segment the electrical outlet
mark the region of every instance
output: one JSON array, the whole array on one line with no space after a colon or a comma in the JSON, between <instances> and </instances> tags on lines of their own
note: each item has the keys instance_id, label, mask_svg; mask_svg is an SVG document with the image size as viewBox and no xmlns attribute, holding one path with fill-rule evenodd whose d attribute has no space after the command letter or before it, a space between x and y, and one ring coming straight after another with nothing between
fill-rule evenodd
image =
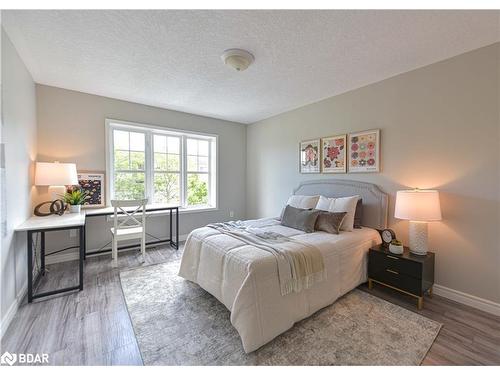
<instances>
[{"instance_id":1,"label":"electrical outlet","mask_svg":"<svg viewBox=\"0 0 500 375\"><path fill-rule=\"evenodd\" d=\"M232 211L229 211L229 215L231 219L232 218L234 217L234 211L230 210Z\"/></svg>"},{"instance_id":2,"label":"electrical outlet","mask_svg":"<svg viewBox=\"0 0 500 375\"><path fill-rule=\"evenodd\" d=\"M76 229L71 229L69 232L69 237L72 238L76 237L77 231Z\"/></svg>"}]
</instances>

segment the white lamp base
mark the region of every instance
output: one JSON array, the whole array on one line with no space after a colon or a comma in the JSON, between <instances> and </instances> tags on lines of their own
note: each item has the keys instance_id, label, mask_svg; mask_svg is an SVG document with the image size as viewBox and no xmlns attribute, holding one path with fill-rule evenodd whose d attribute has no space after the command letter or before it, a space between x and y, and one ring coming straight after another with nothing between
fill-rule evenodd
<instances>
[{"instance_id":1,"label":"white lamp base","mask_svg":"<svg viewBox=\"0 0 500 375\"><path fill-rule=\"evenodd\" d=\"M426 255L428 250L428 241L427 243L428 235L428 226L427 222L415 221L409 221L409 243L410 251L415 254L420 255Z\"/></svg>"}]
</instances>

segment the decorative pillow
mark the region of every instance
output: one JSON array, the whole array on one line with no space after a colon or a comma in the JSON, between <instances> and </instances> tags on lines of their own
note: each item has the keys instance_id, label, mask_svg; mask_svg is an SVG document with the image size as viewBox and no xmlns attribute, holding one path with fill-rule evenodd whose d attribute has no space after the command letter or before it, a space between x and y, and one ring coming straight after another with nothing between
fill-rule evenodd
<instances>
[{"instance_id":1,"label":"decorative pillow","mask_svg":"<svg viewBox=\"0 0 500 375\"><path fill-rule=\"evenodd\" d=\"M293 196L290 196L286 204L296 208L306 209L310 209L315 208L318 201L319 197L318 195L314 196L295 195L291 195Z\"/></svg>"},{"instance_id":2,"label":"decorative pillow","mask_svg":"<svg viewBox=\"0 0 500 375\"><path fill-rule=\"evenodd\" d=\"M319 210L325 210L331 212L347 212L346 216L342 224L340 229L346 231L352 231L354 227L354 219L356 206L358 201L361 197L357 195L356 196L335 198L328 198L321 196L320 197L317 204L315 208Z\"/></svg>"},{"instance_id":3,"label":"decorative pillow","mask_svg":"<svg viewBox=\"0 0 500 375\"><path fill-rule=\"evenodd\" d=\"M319 210L326 211L331 211L330 208L330 207L335 199L336 198L327 198L323 196L320 196L316 205L315 208Z\"/></svg>"},{"instance_id":4,"label":"decorative pillow","mask_svg":"<svg viewBox=\"0 0 500 375\"><path fill-rule=\"evenodd\" d=\"M353 196L351 197L344 197L335 199L334 206L332 212L347 212L346 216L341 226L341 230L347 231L351 231L353 230L355 211L357 203L361 196Z\"/></svg>"},{"instance_id":5,"label":"decorative pillow","mask_svg":"<svg viewBox=\"0 0 500 375\"><path fill-rule=\"evenodd\" d=\"M285 208L282 216L281 225L304 231L305 232L310 233L314 231L316 221L321 211L310 209L304 209L296 208L288 204Z\"/></svg>"},{"instance_id":6,"label":"decorative pillow","mask_svg":"<svg viewBox=\"0 0 500 375\"><path fill-rule=\"evenodd\" d=\"M315 226L315 230L322 231L333 234L339 234L339 232L341 225L344 220L347 213L345 212L333 212L321 211L317 219Z\"/></svg>"},{"instance_id":7,"label":"decorative pillow","mask_svg":"<svg viewBox=\"0 0 500 375\"><path fill-rule=\"evenodd\" d=\"M354 222L353 227L356 229L362 228L363 209L362 200L362 199L360 198L357 202L356 208L355 211Z\"/></svg>"}]
</instances>

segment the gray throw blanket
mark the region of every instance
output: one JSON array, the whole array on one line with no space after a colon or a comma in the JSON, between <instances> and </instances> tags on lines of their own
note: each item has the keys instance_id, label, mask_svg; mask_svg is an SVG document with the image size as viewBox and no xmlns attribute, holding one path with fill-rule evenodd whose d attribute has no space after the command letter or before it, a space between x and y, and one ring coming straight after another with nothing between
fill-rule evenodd
<instances>
[{"instance_id":1,"label":"gray throw blanket","mask_svg":"<svg viewBox=\"0 0 500 375\"><path fill-rule=\"evenodd\" d=\"M270 253L274 256L277 262L281 293L283 295L309 288L316 282L326 279L326 272L321 252L314 246L272 231L266 231L264 227L260 227L246 226L242 221L232 221L230 222L209 224L208 227L218 230L220 233L225 234Z\"/></svg>"}]
</instances>

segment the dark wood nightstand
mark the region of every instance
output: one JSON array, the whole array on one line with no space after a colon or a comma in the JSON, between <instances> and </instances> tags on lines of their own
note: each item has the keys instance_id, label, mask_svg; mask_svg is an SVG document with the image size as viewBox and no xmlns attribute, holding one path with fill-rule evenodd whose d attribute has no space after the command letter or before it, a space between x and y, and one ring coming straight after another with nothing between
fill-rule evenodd
<instances>
[{"instance_id":1,"label":"dark wood nightstand","mask_svg":"<svg viewBox=\"0 0 500 375\"><path fill-rule=\"evenodd\" d=\"M368 285L369 289L373 289L373 282L375 282L413 296L417 298L417 306L420 310L423 306L423 298L425 291L432 295L432 287L434 283L434 269L435 253L429 252L424 256L411 254L408 247L404 247L404 253L400 255L393 254L385 247L380 245L370 248L368 260Z\"/></svg>"}]
</instances>

